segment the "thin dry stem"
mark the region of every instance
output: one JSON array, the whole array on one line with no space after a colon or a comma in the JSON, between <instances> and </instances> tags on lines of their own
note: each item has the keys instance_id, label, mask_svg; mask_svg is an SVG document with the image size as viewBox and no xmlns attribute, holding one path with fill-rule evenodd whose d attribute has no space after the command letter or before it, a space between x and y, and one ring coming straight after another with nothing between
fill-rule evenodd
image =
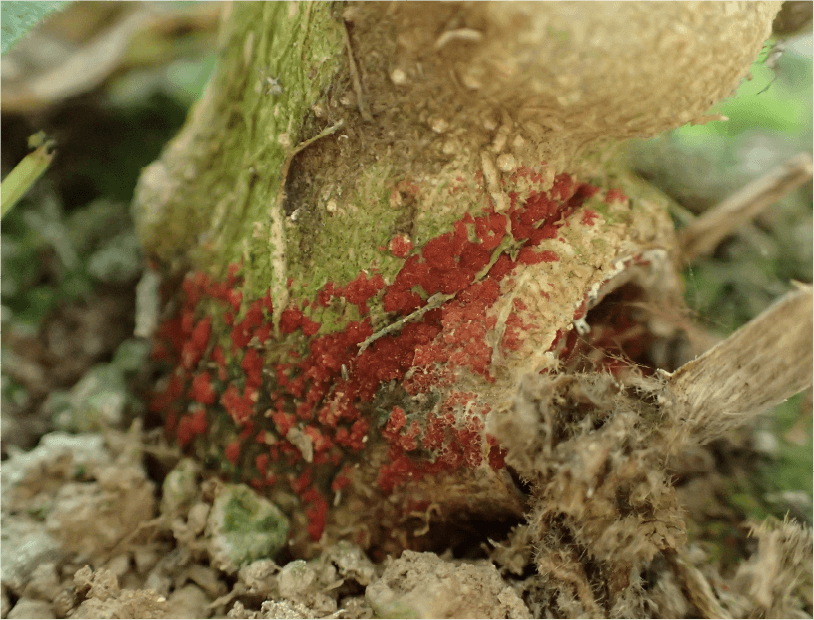
<instances>
[{"instance_id":1,"label":"thin dry stem","mask_svg":"<svg viewBox=\"0 0 814 620\"><path fill-rule=\"evenodd\" d=\"M755 180L686 226L679 234L682 258L689 262L701 256L712 252L721 240L787 194L812 178L812 159L810 154L802 153Z\"/></svg>"}]
</instances>

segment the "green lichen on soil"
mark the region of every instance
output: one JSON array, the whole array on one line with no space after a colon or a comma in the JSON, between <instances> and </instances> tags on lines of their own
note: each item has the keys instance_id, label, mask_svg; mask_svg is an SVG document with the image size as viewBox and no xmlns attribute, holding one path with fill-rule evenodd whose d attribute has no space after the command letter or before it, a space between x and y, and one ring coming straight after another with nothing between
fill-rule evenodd
<instances>
[{"instance_id":1,"label":"green lichen on soil","mask_svg":"<svg viewBox=\"0 0 814 620\"><path fill-rule=\"evenodd\" d=\"M218 503L223 502L221 509L223 518L222 534L232 547L231 557L236 564L257 559L266 555L272 557L286 544L289 527L288 519L270 502L262 500L245 485L236 485L227 488L223 496L216 503L214 510L218 510Z\"/></svg>"},{"instance_id":2,"label":"green lichen on soil","mask_svg":"<svg viewBox=\"0 0 814 620\"><path fill-rule=\"evenodd\" d=\"M252 497L240 495L232 497L225 506L225 513L226 517L224 525L224 531L229 532L252 530L261 530L261 522L255 520L251 518L257 510L256 501Z\"/></svg>"}]
</instances>

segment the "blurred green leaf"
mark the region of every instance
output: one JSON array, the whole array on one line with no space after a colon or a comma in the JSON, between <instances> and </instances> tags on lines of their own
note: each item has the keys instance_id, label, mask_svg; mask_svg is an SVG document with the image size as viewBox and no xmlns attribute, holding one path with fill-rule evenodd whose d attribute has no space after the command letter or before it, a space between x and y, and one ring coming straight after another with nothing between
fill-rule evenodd
<instances>
[{"instance_id":1,"label":"blurred green leaf","mask_svg":"<svg viewBox=\"0 0 814 620\"><path fill-rule=\"evenodd\" d=\"M130 230L115 237L89 257L87 265L87 270L90 275L103 282L112 283L118 283L125 282L136 277L142 268L140 247L134 232Z\"/></svg>"},{"instance_id":2,"label":"blurred green leaf","mask_svg":"<svg viewBox=\"0 0 814 620\"><path fill-rule=\"evenodd\" d=\"M135 373L142 369L148 362L150 353L152 346L150 340L133 338L123 342L115 352L112 364L120 369L123 373L128 374Z\"/></svg>"},{"instance_id":3,"label":"blurred green leaf","mask_svg":"<svg viewBox=\"0 0 814 620\"><path fill-rule=\"evenodd\" d=\"M4 0L0 5L0 9L2 13L2 54L6 53L13 45L38 23L51 13L62 9L70 2L66 1L18 1Z\"/></svg>"},{"instance_id":4,"label":"blurred green leaf","mask_svg":"<svg viewBox=\"0 0 814 620\"><path fill-rule=\"evenodd\" d=\"M8 174L3 180L0 189L0 218L5 216L8 211L26 194L31 187L48 168L54 156L52 142L47 142L28 155L14 168Z\"/></svg>"},{"instance_id":5,"label":"blurred green leaf","mask_svg":"<svg viewBox=\"0 0 814 620\"><path fill-rule=\"evenodd\" d=\"M699 126L684 126L673 133L688 144L701 144L711 136L736 136L750 129L774 130L793 135L812 128L811 100L812 80L810 50L807 57L793 49L784 52L773 67L766 65L766 54L762 54L750 68L750 78L742 82L735 94L713 107L711 112L725 115L729 120L722 122L713 122Z\"/></svg>"},{"instance_id":6,"label":"blurred green leaf","mask_svg":"<svg viewBox=\"0 0 814 620\"><path fill-rule=\"evenodd\" d=\"M166 78L175 90L175 96L190 105L199 99L215 68L217 57L216 52L211 52L202 58L193 60L187 59L180 59L170 64L166 71Z\"/></svg>"}]
</instances>

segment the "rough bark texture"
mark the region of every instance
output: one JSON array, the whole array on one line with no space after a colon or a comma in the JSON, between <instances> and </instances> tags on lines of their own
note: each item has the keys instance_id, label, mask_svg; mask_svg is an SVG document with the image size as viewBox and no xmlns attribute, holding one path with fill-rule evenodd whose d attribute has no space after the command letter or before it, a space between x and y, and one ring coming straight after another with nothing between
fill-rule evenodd
<instances>
[{"instance_id":1,"label":"rough bark texture","mask_svg":"<svg viewBox=\"0 0 814 620\"><path fill-rule=\"evenodd\" d=\"M326 532L390 551L432 545L433 523L475 518L520 520L529 499L507 473L505 435L498 436L524 374L581 369L619 369L619 354L656 366L647 348L673 331L640 308L641 304L675 304L680 294L673 229L662 197L611 164L609 151L620 138L648 136L702 117L714 102L733 92L768 35L779 3L582 3L312 4L236 3L224 19L219 69L181 134L142 176L135 203L140 236L159 269L169 276L185 276L182 295L168 309L155 355L174 364L153 404L180 442L224 471L249 481L293 516L293 551L303 553ZM586 316L609 293L628 303L623 313ZM664 531L655 528L648 557L673 544L671 520ZM608 434L638 425L633 412ZM641 491L661 493L662 481L653 479ZM629 584L620 582L611 593L621 602ZM167 277L167 299L180 282ZM643 445L644 461L659 456ZM559 567L564 560L553 555L544 560Z\"/></svg>"}]
</instances>

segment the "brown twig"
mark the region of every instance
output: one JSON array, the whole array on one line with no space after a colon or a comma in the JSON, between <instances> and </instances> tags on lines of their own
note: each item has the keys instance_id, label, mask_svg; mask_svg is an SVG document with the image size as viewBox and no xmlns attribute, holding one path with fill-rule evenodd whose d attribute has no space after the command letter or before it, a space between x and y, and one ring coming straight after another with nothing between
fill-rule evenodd
<instances>
[{"instance_id":1,"label":"brown twig","mask_svg":"<svg viewBox=\"0 0 814 620\"><path fill-rule=\"evenodd\" d=\"M722 239L785 195L812 178L812 158L807 152L798 155L761 177L755 180L687 225L679 234L682 258L689 262L702 255L712 252Z\"/></svg>"}]
</instances>

